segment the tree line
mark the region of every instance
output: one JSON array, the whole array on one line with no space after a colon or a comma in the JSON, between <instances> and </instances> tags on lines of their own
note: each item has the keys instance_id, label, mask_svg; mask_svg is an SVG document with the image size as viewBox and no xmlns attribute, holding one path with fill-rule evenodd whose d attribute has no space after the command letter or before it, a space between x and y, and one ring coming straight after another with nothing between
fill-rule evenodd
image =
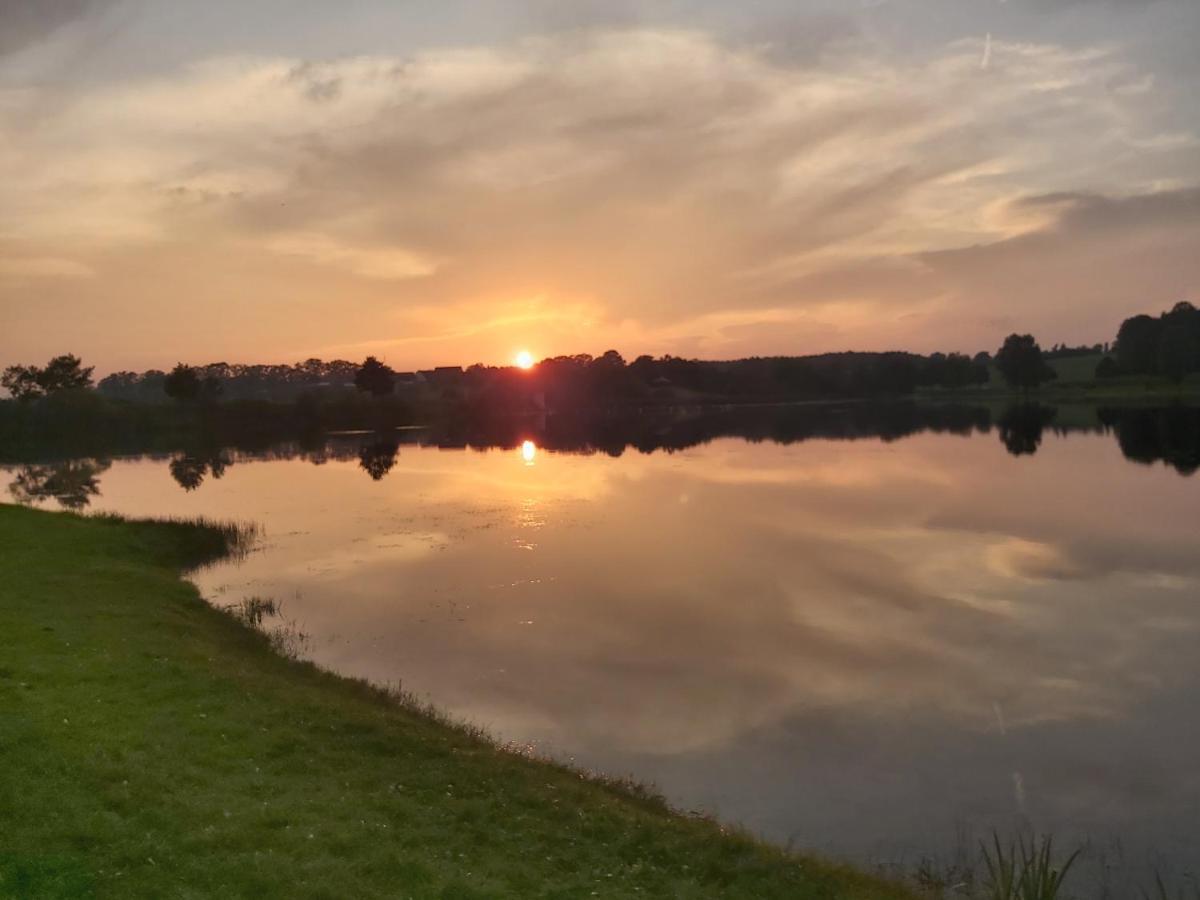
<instances>
[{"instance_id":1,"label":"tree line","mask_svg":"<svg viewBox=\"0 0 1200 900\"><path fill-rule=\"evenodd\" d=\"M1139 314L1122 322L1110 355L1108 345L1069 347L1058 344L1045 353L1031 334L1010 334L995 354L876 352L846 352L797 357L757 357L727 361L706 361L670 356L640 356L629 363L614 349L597 356L582 354L546 358L529 371L513 366L446 367L422 373L399 373L373 356L362 361L309 359L293 365L179 364L170 371L116 372L100 380L94 389L105 397L124 401L210 404L220 400L249 400L317 402L314 398L355 392L377 398L425 389L439 400L472 408L506 411L534 408L551 410L645 402L698 395L719 397L729 401L892 396L908 395L921 388L961 389L989 384L993 367L1010 387L1026 393L1057 376L1048 360L1105 353L1094 373L1099 380L1122 375L1159 375L1177 383L1200 368L1200 310L1183 301L1157 317ZM71 354L52 358L45 366L13 365L3 371L0 384L14 398L25 402L93 387L92 370Z\"/></svg>"},{"instance_id":2,"label":"tree line","mask_svg":"<svg viewBox=\"0 0 1200 900\"><path fill-rule=\"evenodd\" d=\"M1130 317L1123 321L1118 332L1115 348L1115 358L1107 355L1097 367L1097 377L1107 378L1125 375L1160 375L1176 383L1180 382L1191 373L1200 372L1200 311L1192 303L1180 302L1170 310L1155 317L1143 314Z\"/></svg>"}]
</instances>

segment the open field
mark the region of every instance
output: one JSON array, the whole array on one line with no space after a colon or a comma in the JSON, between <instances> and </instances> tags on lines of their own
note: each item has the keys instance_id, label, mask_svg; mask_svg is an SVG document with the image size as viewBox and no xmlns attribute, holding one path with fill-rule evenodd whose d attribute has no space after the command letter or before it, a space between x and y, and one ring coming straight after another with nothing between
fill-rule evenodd
<instances>
[{"instance_id":1,"label":"open field","mask_svg":"<svg viewBox=\"0 0 1200 900\"><path fill-rule=\"evenodd\" d=\"M366 685L330 675L272 652L269 638L206 604L179 571L220 555L237 535L200 524L131 522L48 513L4 505L0 509L0 878L0 897L601 897L906 898L907 891L845 868L792 856L699 819L672 814L654 797L508 752Z\"/></svg>"},{"instance_id":2,"label":"open field","mask_svg":"<svg viewBox=\"0 0 1200 900\"><path fill-rule=\"evenodd\" d=\"M1071 401L1132 404L1150 403L1159 404L1183 400L1193 401L1200 396L1200 375L1192 374L1177 384L1162 376L1150 375L1128 375L1099 380L1095 376L1095 369L1104 355L1094 354L1086 356L1053 358L1046 361L1057 372L1057 378L1025 394L1008 386L994 363L989 365L989 381L981 386L949 389L936 387L917 388L916 398L938 398L971 399Z\"/></svg>"}]
</instances>

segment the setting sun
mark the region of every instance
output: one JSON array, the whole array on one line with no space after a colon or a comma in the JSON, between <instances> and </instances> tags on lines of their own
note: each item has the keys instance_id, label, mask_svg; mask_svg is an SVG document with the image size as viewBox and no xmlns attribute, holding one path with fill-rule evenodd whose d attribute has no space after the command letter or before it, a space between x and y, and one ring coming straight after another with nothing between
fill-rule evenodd
<instances>
[{"instance_id":1,"label":"setting sun","mask_svg":"<svg viewBox=\"0 0 1200 900\"><path fill-rule=\"evenodd\" d=\"M515 358L515 363L519 368L528 370L532 368L535 363L533 355L528 351L523 350L518 353Z\"/></svg>"}]
</instances>

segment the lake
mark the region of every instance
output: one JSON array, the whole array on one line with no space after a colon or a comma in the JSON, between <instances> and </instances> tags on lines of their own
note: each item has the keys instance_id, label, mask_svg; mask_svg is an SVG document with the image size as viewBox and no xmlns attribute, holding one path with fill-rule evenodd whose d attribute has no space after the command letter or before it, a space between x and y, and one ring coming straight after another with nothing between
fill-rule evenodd
<instances>
[{"instance_id":1,"label":"lake","mask_svg":"<svg viewBox=\"0 0 1200 900\"><path fill-rule=\"evenodd\" d=\"M174 454L0 465L0 490L23 502L140 516L203 516L257 523L263 532L252 553L193 575L205 597L223 606L257 595L282 604L263 627L285 629L299 653L332 670L402 687L518 746L593 769L654 782L677 807L716 815L786 845L882 864L950 863L993 828L1051 830L1063 844L1087 839L1092 866L1195 872L1200 860L1200 477L1200 413L1195 410L1080 410L842 406L679 411L598 422L526 420L380 435L344 435L255 449L203 446Z\"/></svg>"}]
</instances>

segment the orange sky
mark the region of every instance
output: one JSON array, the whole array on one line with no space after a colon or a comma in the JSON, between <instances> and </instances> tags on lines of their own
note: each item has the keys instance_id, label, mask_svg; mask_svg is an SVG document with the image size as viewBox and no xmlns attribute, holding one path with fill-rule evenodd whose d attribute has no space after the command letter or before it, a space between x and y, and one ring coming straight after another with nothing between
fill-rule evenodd
<instances>
[{"instance_id":1,"label":"orange sky","mask_svg":"<svg viewBox=\"0 0 1200 900\"><path fill-rule=\"evenodd\" d=\"M403 370L442 363L508 362L522 347L540 355L604 351L725 357L848 349L993 350L1010 330L1031 330L1045 343L1109 340L1123 316L1200 298L1200 122L1187 97L1200 11L1184 0L1151 4L880 2L852 10L830 3L751 3L736 17L714 2L592 5L486 2L456 19L454 5L359 3L349 16L266 1L249 12L230 2L83 0L46 10L0 7L0 366L75 351L103 371L214 361L273 362L376 354Z\"/></svg>"}]
</instances>

